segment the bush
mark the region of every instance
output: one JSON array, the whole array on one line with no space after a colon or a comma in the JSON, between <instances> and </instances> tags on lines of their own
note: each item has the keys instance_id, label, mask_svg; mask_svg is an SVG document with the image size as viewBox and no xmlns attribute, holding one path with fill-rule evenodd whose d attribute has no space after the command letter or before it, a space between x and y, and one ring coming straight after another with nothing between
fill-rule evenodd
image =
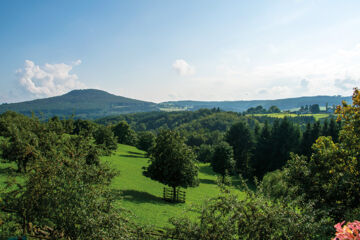
<instances>
[{"instance_id":1,"label":"bush","mask_svg":"<svg viewBox=\"0 0 360 240\"><path fill-rule=\"evenodd\" d=\"M222 193L217 197L211 199L200 209L201 215L197 220L193 221L185 217L177 219L171 219L174 228L168 229L166 237L180 239L205 239L203 240L218 239L230 240L237 239L249 239L253 240L272 239L280 240L285 239L317 239L321 237L318 230L322 222L316 221L311 207L301 210L291 206L277 202L273 202L261 194L252 192L247 189L244 199L240 199L237 195L231 193L227 190L223 189Z\"/></svg>"}]
</instances>

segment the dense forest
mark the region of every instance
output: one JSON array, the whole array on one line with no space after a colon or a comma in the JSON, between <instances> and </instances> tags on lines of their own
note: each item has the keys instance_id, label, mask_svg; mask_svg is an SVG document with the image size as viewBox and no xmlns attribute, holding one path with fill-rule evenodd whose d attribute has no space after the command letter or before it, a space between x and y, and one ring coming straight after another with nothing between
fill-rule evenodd
<instances>
[{"instance_id":1,"label":"dense forest","mask_svg":"<svg viewBox=\"0 0 360 240\"><path fill-rule=\"evenodd\" d=\"M355 89L352 105L344 104L336 110L337 116L316 121L314 117L295 117L273 118L266 116L254 116L224 111L217 108L193 111L136 113L103 118L95 121L78 119L53 117L45 121L8 111L0 115L1 157L4 162L16 164L16 173L10 173L0 197L0 229L7 234L31 235L35 226L50 233L49 239L252 239L328 239L334 235L333 225L344 220L349 221L360 219L358 141L359 137L360 93ZM100 156L111 155L119 144L131 145L147 152L150 166L145 167L143 175L174 189L172 198L175 203L178 198L178 189L198 186L198 162L208 163L219 176L218 184L222 194L209 199L203 206L198 208L199 216L196 220L186 217L169 219L171 226L156 235L148 228L131 221L131 213L123 209L114 207L114 201L109 184L118 173L106 163L100 160ZM245 194L242 200L231 192L229 176L238 176L242 182L241 189Z\"/></svg>"}]
</instances>

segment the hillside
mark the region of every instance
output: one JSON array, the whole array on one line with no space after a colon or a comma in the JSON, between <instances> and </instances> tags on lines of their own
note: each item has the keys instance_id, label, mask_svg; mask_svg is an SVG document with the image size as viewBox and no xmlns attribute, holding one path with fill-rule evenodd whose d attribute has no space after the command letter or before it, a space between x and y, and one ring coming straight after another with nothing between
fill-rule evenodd
<instances>
[{"instance_id":1,"label":"hillside","mask_svg":"<svg viewBox=\"0 0 360 240\"><path fill-rule=\"evenodd\" d=\"M323 96L305 97L271 100L232 101L177 101L165 102L157 104L155 103L137 100L111 94L104 91L93 89L88 89L84 90L74 90L66 94L59 96L18 103L4 104L0 105L0 114L8 110L18 112L31 117L33 111L38 116L46 119L56 115L62 117L68 117L72 115L76 118L89 119L93 119L130 113L169 111L178 111L180 110L193 111L203 108L211 109L216 108L226 111L242 112L251 107L255 107L261 104L264 108L268 108L273 105L277 106L282 110L287 110L297 108L305 105L318 104L321 106L329 105L329 106L341 104L342 99L351 103L351 97L333 96Z\"/></svg>"},{"instance_id":2,"label":"hillside","mask_svg":"<svg viewBox=\"0 0 360 240\"><path fill-rule=\"evenodd\" d=\"M127 113L152 111L156 111L158 110L155 103L148 102L117 96L100 90L90 89L85 90L74 90L66 94L59 96L18 103L6 104L0 105L0 113L10 110L18 112L31 117L32 111L38 116L42 114L44 118L47 118L55 115L59 116L68 117L74 114L76 118L92 119L112 115Z\"/></svg>"},{"instance_id":3,"label":"hillside","mask_svg":"<svg viewBox=\"0 0 360 240\"><path fill-rule=\"evenodd\" d=\"M300 108L302 106L314 104L318 104L321 106L325 106L327 103L329 106L342 104L341 103L343 99L348 102L352 102L351 97L335 96L312 96L308 97L303 97L282 99L272 100L261 100L227 101L173 101L165 102L158 105L162 108L174 108L188 110L196 110L202 108L219 108L226 111L242 112L246 110L251 107L255 107L260 105L267 109L268 108L274 105L278 107L282 110L288 110L296 108Z\"/></svg>"}]
</instances>

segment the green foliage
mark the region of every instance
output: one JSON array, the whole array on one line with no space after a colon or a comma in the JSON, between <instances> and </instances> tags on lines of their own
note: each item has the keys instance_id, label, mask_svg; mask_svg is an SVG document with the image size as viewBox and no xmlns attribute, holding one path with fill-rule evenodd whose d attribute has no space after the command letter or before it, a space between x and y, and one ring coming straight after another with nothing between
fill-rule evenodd
<instances>
[{"instance_id":1,"label":"green foliage","mask_svg":"<svg viewBox=\"0 0 360 240\"><path fill-rule=\"evenodd\" d=\"M116 124L113 128L113 130L114 134L118 141L118 143L130 145L134 146L136 143L136 134L131 128L128 123L124 121L120 121L120 122Z\"/></svg>"},{"instance_id":2,"label":"green foliage","mask_svg":"<svg viewBox=\"0 0 360 240\"><path fill-rule=\"evenodd\" d=\"M93 135L95 140L95 143L100 146L104 151L105 154L109 154L114 150L116 150L117 146L117 142L115 137L112 131L111 132L111 128L103 126L98 126Z\"/></svg>"},{"instance_id":3,"label":"green foliage","mask_svg":"<svg viewBox=\"0 0 360 240\"><path fill-rule=\"evenodd\" d=\"M320 109L319 104L312 104L314 105L310 105L309 109L311 113L315 113L315 114L320 112Z\"/></svg>"},{"instance_id":4,"label":"green foliage","mask_svg":"<svg viewBox=\"0 0 360 240\"><path fill-rule=\"evenodd\" d=\"M197 161L205 163L210 162L211 162L213 158L214 150L213 146L205 144L201 144L197 152L197 158L196 156Z\"/></svg>"},{"instance_id":5,"label":"green foliage","mask_svg":"<svg viewBox=\"0 0 360 240\"><path fill-rule=\"evenodd\" d=\"M271 157L274 150L273 145L273 139L271 134L271 130L268 124L268 122L265 122L265 124L257 138L256 145L254 152L254 157L252 161L251 162L251 166L253 170L254 168L254 175L260 178L268 171L268 167L270 163L270 161L274 161Z\"/></svg>"},{"instance_id":6,"label":"green foliage","mask_svg":"<svg viewBox=\"0 0 360 240\"><path fill-rule=\"evenodd\" d=\"M299 196L304 196L305 200L314 202L315 208L325 212L336 221L342 221L345 216L350 216L349 212L357 208L360 204L360 197L359 193L360 185L359 177L360 173L359 154L360 151L358 143L360 136L360 98L359 91L355 89L353 97L353 105L348 105L344 102L342 107L338 107L337 112L340 118L344 120L343 128L340 132L339 143L334 143L331 137L319 137L316 141L312 148L313 152L309 161L301 157L293 155L287 166L284 170L287 184L294 190L294 195Z\"/></svg>"},{"instance_id":7,"label":"green foliage","mask_svg":"<svg viewBox=\"0 0 360 240\"><path fill-rule=\"evenodd\" d=\"M168 230L168 238L184 239L188 240L195 239L193 240L203 239L201 240L222 239L228 240L237 239L249 239L253 240L272 239L317 239L319 235L318 229L321 223L316 221L313 214L305 210L300 211L293 207L279 203L272 202L260 194L260 190L257 195L248 190L245 199L239 199L237 195L233 194L225 189L222 194L209 200L200 210L202 215L194 221L184 217L170 220L174 227Z\"/></svg>"},{"instance_id":8,"label":"green foliage","mask_svg":"<svg viewBox=\"0 0 360 240\"><path fill-rule=\"evenodd\" d=\"M227 143L223 142L216 146L215 147L211 164L212 168L214 172L218 173L224 178L226 174L231 174L234 172L235 168L235 162L233 158L233 156L234 156L232 147Z\"/></svg>"},{"instance_id":9,"label":"green foliage","mask_svg":"<svg viewBox=\"0 0 360 240\"><path fill-rule=\"evenodd\" d=\"M284 200L290 194L290 190L288 186L286 180L285 182L284 172L278 169L272 172L269 172L265 174L261 182L262 189L264 194L273 200Z\"/></svg>"},{"instance_id":10,"label":"green foliage","mask_svg":"<svg viewBox=\"0 0 360 240\"><path fill-rule=\"evenodd\" d=\"M144 175L156 181L158 181L175 189L177 187L194 187L198 185L198 168L195 163L195 155L191 149L184 143L184 139L177 132L169 130L161 130L156 139L156 144L151 152L150 163L148 167L144 168ZM174 200L175 198L175 191L174 192Z\"/></svg>"},{"instance_id":11,"label":"green foliage","mask_svg":"<svg viewBox=\"0 0 360 240\"><path fill-rule=\"evenodd\" d=\"M137 136L138 136L137 141L137 148L144 151L149 152L154 147L155 143L155 136L152 132L148 131L142 131L144 132L139 132Z\"/></svg>"},{"instance_id":12,"label":"green foliage","mask_svg":"<svg viewBox=\"0 0 360 240\"><path fill-rule=\"evenodd\" d=\"M41 227L48 226L55 229L53 237L62 236L72 239L82 239L86 238L101 239L128 238L130 235L126 220L121 213L112 206L113 201L108 186L116 173L103 163L91 164L88 159L90 140L81 136L58 135L54 134L50 136L57 141L47 141L48 146L41 151L25 176L25 182L13 190L9 191L2 196L4 200L4 207L14 213L17 222L25 235L31 230L30 224Z\"/></svg>"},{"instance_id":13,"label":"green foliage","mask_svg":"<svg viewBox=\"0 0 360 240\"><path fill-rule=\"evenodd\" d=\"M252 151L254 146L254 142L252 134L248 125L245 122L241 121L231 126L231 127L227 133L225 138L228 143L233 147L234 153L234 157L236 164L236 171L240 173L244 176L251 176L250 162Z\"/></svg>"}]
</instances>

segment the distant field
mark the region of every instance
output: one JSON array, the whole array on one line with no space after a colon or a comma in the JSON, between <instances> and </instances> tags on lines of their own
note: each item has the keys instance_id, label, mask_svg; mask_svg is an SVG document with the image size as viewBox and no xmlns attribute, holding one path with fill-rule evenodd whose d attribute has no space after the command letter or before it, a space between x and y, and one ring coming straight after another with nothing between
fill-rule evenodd
<instances>
[{"instance_id":1,"label":"distant field","mask_svg":"<svg viewBox=\"0 0 360 240\"><path fill-rule=\"evenodd\" d=\"M330 116L330 114L303 114L285 113L271 113L267 114L250 114L248 115L257 116L266 116L276 118L293 117L310 116L312 116L317 120L324 118L326 118Z\"/></svg>"},{"instance_id":2,"label":"distant field","mask_svg":"<svg viewBox=\"0 0 360 240\"><path fill-rule=\"evenodd\" d=\"M216 196L219 192L216 182L216 176L208 164L200 164L200 171L199 176L200 182L200 186L195 188L188 188L186 191L186 204L174 204L166 202L162 200L162 193L164 185L143 176L142 173L142 167L148 165L148 159L144 157L144 153L134 147L123 145L119 145L117 153L110 157L104 157L103 160L111 162L112 166L120 171L120 175L114 179L112 186L119 197L118 205L123 207L132 211L136 216L135 221L141 224L153 225L160 228L168 225L168 218L176 216L181 217L185 210L189 208L192 204L201 204L208 198ZM233 180L234 185L239 184L238 180ZM241 197L242 193L238 190L233 190L238 192ZM120 190L123 195L121 200Z\"/></svg>"}]
</instances>

